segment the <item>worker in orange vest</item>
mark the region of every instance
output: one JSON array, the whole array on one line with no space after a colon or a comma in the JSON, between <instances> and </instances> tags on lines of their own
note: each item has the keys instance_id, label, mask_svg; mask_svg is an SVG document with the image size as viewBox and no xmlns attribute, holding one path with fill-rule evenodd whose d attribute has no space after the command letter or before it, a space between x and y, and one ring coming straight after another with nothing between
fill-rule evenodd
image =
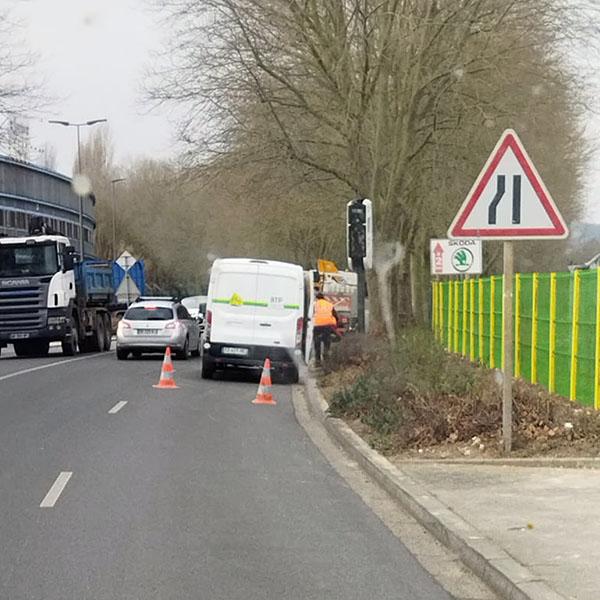
<instances>
[{"instance_id":1,"label":"worker in orange vest","mask_svg":"<svg viewBox=\"0 0 600 600\"><path fill-rule=\"evenodd\" d=\"M332 303L325 299L325 297L320 291L316 296L316 300L314 305L313 326L313 336L316 364L319 365L321 361L321 347L324 345L325 356L328 354L331 342L331 336L335 331L338 321L338 316Z\"/></svg>"}]
</instances>

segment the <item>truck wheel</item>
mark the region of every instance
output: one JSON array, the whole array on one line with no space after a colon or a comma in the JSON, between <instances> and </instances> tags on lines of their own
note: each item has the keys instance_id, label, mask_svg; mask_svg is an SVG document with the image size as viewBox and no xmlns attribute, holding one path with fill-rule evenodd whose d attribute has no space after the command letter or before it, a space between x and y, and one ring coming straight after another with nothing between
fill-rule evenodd
<instances>
[{"instance_id":1,"label":"truck wheel","mask_svg":"<svg viewBox=\"0 0 600 600\"><path fill-rule=\"evenodd\" d=\"M79 348L79 338L78 327L77 323L71 321L71 335L69 339L62 341L61 345L62 349L63 356L74 356L77 352Z\"/></svg>"},{"instance_id":2,"label":"truck wheel","mask_svg":"<svg viewBox=\"0 0 600 600\"><path fill-rule=\"evenodd\" d=\"M104 318L102 314L97 315L96 322L96 328L93 333L93 336L91 341L93 350L97 352L101 352L104 351L105 341L105 323Z\"/></svg>"},{"instance_id":3,"label":"truck wheel","mask_svg":"<svg viewBox=\"0 0 600 600\"><path fill-rule=\"evenodd\" d=\"M32 356L40 357L44 357L48 356L49 350L49 341L41 342L37 342L30 347L30 351Z\"/></svg>"},{"instance_id":4,"label":"truck wheel","mask_svg":"<svg viewBox=\"0 0 600 600\"><path fill-rule=\"evenodd\" d=\"M215 367L214 363L210 357L204 354L202 360L201 377L204 379L212 379L215 371Z\"/></svg>"},{"instance_id":5,"label":"truck wheel","mask_svg":"<svg viewBox=\"0 0 600 600\"><path fill-rule=\"evenodd\" d=\"M105 332L104 347L104 351L110 351L112 343L112 324L111 320L110 315L105 315Z\"/></svg>"},{"instance_id":6,"label":"truck wheel","mask_svg":"<svg viewBox=\"0 0 600 600\"><path fill-rule=\"evenodd\" d=\"M25 342L21 342L19 343L14 343L13 345L16 356L20 358L24 357L28 357L32 355L32 350L30 344Z\"/></svg>"},{"instance_id":7,"label":"truck wheel","mask_svg":"<svg viewBox=\"0 0 600 600\"><path fill-rule=\"evenodd\" d=\"M116 355L117 353L117 359L120 360L126 360L128 357L129 353L130 352L124 349L117 348Z\"/></svg>"}]
</instances>

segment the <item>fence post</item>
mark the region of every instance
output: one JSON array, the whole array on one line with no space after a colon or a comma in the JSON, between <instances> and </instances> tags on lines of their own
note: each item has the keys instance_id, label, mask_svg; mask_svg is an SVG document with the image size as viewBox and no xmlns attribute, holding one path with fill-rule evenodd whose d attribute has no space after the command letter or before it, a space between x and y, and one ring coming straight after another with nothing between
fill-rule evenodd
<instances>
[{"instance_id":1,"label":"fence post","mask_svg":"<svg viewBox=\"0 0 600 600\"><path fill-rule=\"evenodd\" d=\"M480 277L478 280L478 348L478 357L480 361L483 361L484 355L483 341L484 331L484 286L483 279Z\"/></svg>"},{"instance_id":2,"label":"fence post","mask_svg":"<svg viewBox=\"0 0 600 600\"><path fill-rule=\"evenodd\" d=\"M452 281L450 280L446 282L448 301L448 307L447 311L448 315L447 324L447 334L446 347L450 352L452 345L452 319L453 309L452 286Z\"/></svg>"},{"instance_id":3,"label":"fence post","mask_svg":"<svg viewBox=\"0 0 600 600\"><path fill-rule=\"evenodd\" d=\"M455 279L454 286L454 324L454 340L453 349L455 353L459 353L459 342L458 344L459 336L458 337L459 329L459 281Z\"/></svg>"},{"instance_id":4,"label":"fence post","mask_svg":"<svg viewBox=\"0 0 600 600\"><path fill-rule=\"evenodd\" d=\"M596 410L600 409L600 267L596 271L597 282L596 291L596 326L595 349L595 374L594 397L594 406Z\"/></svg>"},{"instance_id":5,"label":"fence post","mask_svg":"<svg viewBox=\"0 0 600 600\"><path fill-rule=\"evenodd\" d=\"M432 281L431 287L432 287L431 291L432 299L432 327L435 339L438 339L437 316L438 290L438 286L436 281Z\"/></svg>"},{"instance_id":6,"label":"fence post","mask_svg":"<svg viewBox=\"0 0 600 600\"><path fill-rule=\"evenodd\" d=\"M514 341L514 377L520 377L521 373L521 316L520 312L521 288L521 274L517 273L515 276L515 308L514 317L515 321L514 326L514 332L515 336Z\"/></svg>"},{"instance_id":7,"label":"fence post","mask_svg":"<svg viewBox=\"0 0 600 600\"><path fill-rule=\"evenodd\" d=\"M491 276L490 279L490 345L490 368L495 368L495 355L494 357L495 349L495 276Z\"/></svg>"},{"instance_id":8,"label":"fence post","mask_svg":"<svg viewBox=\"0 0 600 600\"><path fill-rule=\"evenodd\" d=\"M469 281L467 279L463 279L461 283L462 287L462 300L463 304L462 309L462 354L465 358L467 355L467 335L468 327L467 329L468 315L468 285Z\"/></svg>"},{"instance_id":9,"label":"fence post","mask_svg":"<svg viewBox=\"0 0 600 600\"><path fill-rule=\"evenodd\" d=\"M579 342L579 318L580 308L581 274L577 269L573 275L573 300L571 354L570 377L570 400L576 401L577 391L578 350Z\"/></svg>"},{"instance_id":10,"label":"fence post","mask_svg":"<svg viewBox=\"0 0 600 600\"><path fill-rule=\"evenodd\" d=\"M538 273L533 273L532 286L532 322L531 345L531 382L536 385L537 381L537 346L538 342L537 338L538 330L538 294L539 278Z\"/></svg>"},{"instance_id":11,"label":"fence post","mask_svg":"<svg viewBox=\"0 0 600 600\"><path fill-rule=\"evenodd\" d=\"M469 352L469 357L472 362L476 361L475 360L475 279L470 279L469 289L470 295L470 323Z\"/></svg>"},{"instance_id":12,"label":"fence post","mask_svg":"<svg viewBox=\"0 0 600 600\"><path fill-rule=\"evenodd\" d=\"M555 352L556 330L556 274L554 271L550 276L550 305L549 328L549 362L548 387L550 392L555 392Z\"/></svg>"}]
</instances>

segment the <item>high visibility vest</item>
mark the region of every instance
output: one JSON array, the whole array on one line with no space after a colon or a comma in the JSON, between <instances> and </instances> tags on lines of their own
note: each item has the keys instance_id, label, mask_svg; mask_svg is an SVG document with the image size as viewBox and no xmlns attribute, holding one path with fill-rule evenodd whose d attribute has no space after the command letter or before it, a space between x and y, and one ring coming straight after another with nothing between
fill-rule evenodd
<instances>
[{"instance_id":1,"label":"high visibility vest","mask_svg":"<svg viewBox=\"0 0 600 600\"><path fill-rule=\"evenodd\" d=\"M336 326L337 322L333 314L333 304L325 299L318 299L315 304L314 313L314 327L331 326Z\"/></svg>"}]
</instances>

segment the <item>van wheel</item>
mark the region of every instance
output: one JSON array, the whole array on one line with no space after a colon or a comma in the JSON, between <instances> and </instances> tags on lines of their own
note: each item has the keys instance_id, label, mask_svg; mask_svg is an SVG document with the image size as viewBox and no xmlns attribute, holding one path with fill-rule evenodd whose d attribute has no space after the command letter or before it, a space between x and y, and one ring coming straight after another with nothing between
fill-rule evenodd
<instances>
[{"instance_id":1,"label":"van wheel","mask_svg":"<svg viewBox=\"0 0 600 600\"><path fill-rule=\"evenodd\" d=\"M284 379L285 383L292 384L297 384L299 381L299 375L298 368L294 366L288 369L284 373Z\"/></svg>"},{"instance_id":2,"label":"van wheel","mask_svg":"<svg viewBox=\"0 0 600 600\"><path fill-rule=\"evenodd\" d=\"M215 371L215 366L213 361L205 354L202 358L202 362L201 375L203 379L212 379Z\"/></svg>"}]
</instances>

